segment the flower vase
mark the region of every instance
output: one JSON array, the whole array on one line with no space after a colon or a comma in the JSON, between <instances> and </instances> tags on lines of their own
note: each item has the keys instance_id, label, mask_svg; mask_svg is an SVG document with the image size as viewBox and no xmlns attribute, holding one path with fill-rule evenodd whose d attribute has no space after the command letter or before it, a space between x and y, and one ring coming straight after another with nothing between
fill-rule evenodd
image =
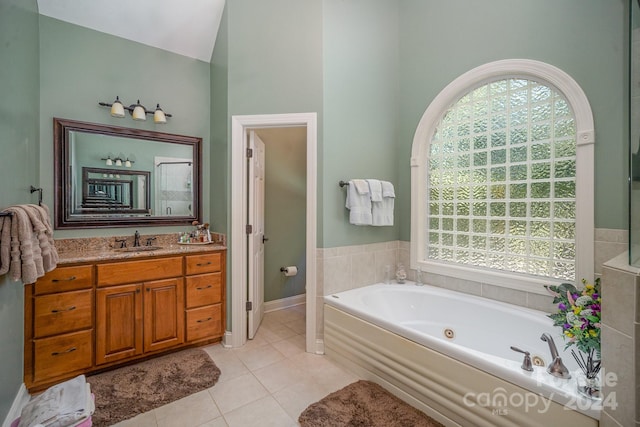
<instances>
[{"instance_id":1,"label":"flower vase","mask_svg":"<svg viewBox=\"0 0 640 427\"><path fill-rule=\"evenodd\" d=\"M578 393L588 398L595 400L600 400L602 399L600 378L598 376L601 366L601 361L596 358L595 350L590 348L585 359L581 352L577 353L571 349L571 353L581 369L583 373L577 377L577 389Z\"/></svg>"},{"instance_id":2,"label":"flower vase","mask_svg":"<svg viewBox=\"0 0 640 427\"><path fill-rule=\"evenodd\" d=\"M592 378L590 378L585 375L580 375L577 380L577 390L579 394L593 400L602 400L601 385L600 380L597 376Z\"/></svg>"}]
</instances>

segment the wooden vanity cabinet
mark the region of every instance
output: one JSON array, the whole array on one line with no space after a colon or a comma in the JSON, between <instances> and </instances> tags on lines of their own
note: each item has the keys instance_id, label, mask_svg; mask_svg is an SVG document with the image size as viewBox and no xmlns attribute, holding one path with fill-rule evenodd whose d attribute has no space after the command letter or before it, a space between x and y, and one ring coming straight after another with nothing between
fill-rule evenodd
<instances>
[{"instance_id":1,"label":"wooden vanity cabinet","mask_svg":"<svg viewBox=\"0 0 640 427\"><path fill-rule=\"evenodd\" d=\"M97 266L96 353L96 365L127 359L139 355L178 346L184 342L184 319L182 314L184 309L183 257L164 258L110 263Z\"/></svg>"},{"instance_id":2,"label":"wooden vanity cabinet","mask_svg":"<svg viewBox=\"0 0 640 427\"><path fill-rule=\"evenodd\" d=\"M224 278L225 252L220 252L206 254L194 255L185 257L186 275L185 279L186 285L186 340L191 343L207 339L212 336L222 336L224 332L224 326L225 312L223 303L225 299Z\"/></svg>"},{"instance_id":3,"label":"wooden vanity cabinet","mask_svg":"<svg viewBox=\"0 0 640 427\"><path fill-rule=\"evenodd\" d=\"M30 391L37 391L80 374L117 366L122 363L184 347L219 341L224 334L225 324L225 274L226 250L183 255L145 258L132 261L114 261L72 266L61 266L41 278L34 284L25 286L25 384Z\"/></svg>"},{"instance_id":4,"label":"wooden vanity cabinet","mask_svg":"<svg viewBox=\"0 0 640 427\"><path fill-rule=\"evenodd\" d=\"M42 277L34 284L25 285L25 322L24 380L27 387L35 384L57 382L84 372L93 366L94 297L93 282L93 265L60 267Z\"/></svg>"}]
</instances>

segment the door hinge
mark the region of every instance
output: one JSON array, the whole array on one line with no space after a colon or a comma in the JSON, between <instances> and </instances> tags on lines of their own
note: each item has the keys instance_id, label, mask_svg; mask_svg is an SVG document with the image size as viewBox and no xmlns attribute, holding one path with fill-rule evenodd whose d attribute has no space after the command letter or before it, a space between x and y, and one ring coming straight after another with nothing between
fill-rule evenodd
<instances>
[{"instance_id":1,"label":"door hinge","mask_svg":"<svg viewBox=\"0 0 640 427\"><path fill-rule=\"evenodd\" d=\"M253 149L251 148L247 148L246 151L246 157L248 158L252 158L253 156Z\"/></svg>"},{"instance_id":2,"label":"door hinge","mask_svg":"<svg viewBox=\"0 0 640 427\"><path fill-rule=\"evenodd\" d=\"M248 224L247 226L246 224L246 234L252 234L253 230L252 225Z\"/></svg>"},{"instance_id":3,"label":"door hinge","mask_svg":"<svg viewBox=\"0 0 640 427\"><path fill-rule=\"evenodd\" d=\"M252 309L252 303L251 301L247 301L246 304L246 311L251 311Z\"/></svg>"}]
</instances>

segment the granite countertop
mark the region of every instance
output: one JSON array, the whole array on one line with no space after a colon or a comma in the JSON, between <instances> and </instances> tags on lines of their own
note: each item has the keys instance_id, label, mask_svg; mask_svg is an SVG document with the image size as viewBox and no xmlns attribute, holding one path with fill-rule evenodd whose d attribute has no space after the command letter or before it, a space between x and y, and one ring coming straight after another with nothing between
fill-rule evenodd
<instances>
[{"instance_id":1,"label":"granite countertop","mask_svg":"<svg viewBox=\"0 0 640 427\"><path fill-rule=\"evenodd\" d=\"M209 252L226 249L226 239L224 235L217 233L212 233L212 244L178 244L176 234L146 236L140 235L141 247L133 248L133 237L128 236L100 237L54 240L59 257L58 265L107 261L116 260L132 260L158 256L181 255L192 253ZM115 239L126 239L126 248L121 249ZM149 247L145 245L148 238L155 238Z\"/></svg>"}]
</instances>

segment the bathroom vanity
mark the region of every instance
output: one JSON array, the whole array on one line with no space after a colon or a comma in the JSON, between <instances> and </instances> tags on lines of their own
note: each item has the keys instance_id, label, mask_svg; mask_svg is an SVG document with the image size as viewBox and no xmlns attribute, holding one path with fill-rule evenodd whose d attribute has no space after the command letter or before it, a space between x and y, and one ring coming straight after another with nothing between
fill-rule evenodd
<instances>
[{"instance_id":1,"label":"bathroom vanity","mask_svg":"<svg viewBox=\"0 0 640 427\"><path fill-rule=\"evenodd\" d=\"M223 245L207 245L191 247L172 245L158 250L121 252L107 250L94 256L85 256L81 259L62 256L57 268L38 279L36 283L25 286L25 322L24 381L28 391L36 391L77 375L101 370L186 347L220 341L225 331L225 281L226 249Z\"/></svg>"}]
</instances>

